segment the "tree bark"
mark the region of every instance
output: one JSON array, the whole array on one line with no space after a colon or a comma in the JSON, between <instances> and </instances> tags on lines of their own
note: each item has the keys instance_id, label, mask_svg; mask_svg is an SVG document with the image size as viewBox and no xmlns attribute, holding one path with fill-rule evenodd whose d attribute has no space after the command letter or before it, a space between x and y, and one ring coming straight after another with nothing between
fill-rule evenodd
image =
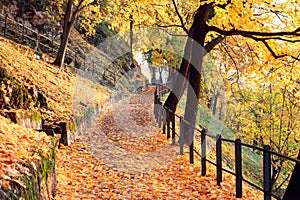
<instances>
[{"instance_id":1,"label":"tree bark","mask_svg":"<svg viewBox=\"0 0 300 200\"><path fill-rule=\"evenodd\" d=\"M61 40L60 46L55 60L53 63L55 65L59 66L60 69L63 69L63 66L65 58L68 42L71 30L72 27L66 27L68 28L64 29L63 34Z\"/></svg>"},{"instance_id":2,"label":"tree bark","mask_svg":"<svg viewBox=\"0 0 300 200\"><path fill-rule=\"evenodd\" d=\"M184 56L178 73L177 74L176 79L171 92L165 102L164 106L168 108L171 112L175 112L177 105L183 94L186 87L187 79L190 82L194 82L194 80L199 79L199 86L194 86L195 92L191 93L199 93L196 87L200 87L200 74L201 73L197 74L200 69L201 71L201 65L204 55L206 54L203 47L206 34L208 33L206 22L209 12L212 8L212 4L206 4L208 5L203 5L199 7L195 16L194 21L189 31L187 40L184 51ZM167 121L171 120L170 119L170 115L167 111ZM195 66L193 71L191 71L191 66L193 65ZM192 76L191 80L188 79L191 74ZM213 47L217 44L212 44ZM218 40L219 43L222 40Z\"/></svg>"},{"instance_id":3,"label":"tree bark","mask_svg":"<svg viewBox=\"0 0 300 200\"><path fill-rule=\"evenodd\" d=\"M184 137L184 141L188 146L193 142L194 134L194 130L193 126L195 125L197 116L198 106L198 102L200 95L200 86L201 74L203 59L204 55L206 55L204 47L205 38L208 32L208 29L206 23L207 18L209 13L212 8L212 3L201 6L198 10L194 18L194 22L195 22L193 39L194 40L192 47L192 58L190 66L189 80L189 84L187 94L187 98L184 116L184 120L190 124L183 123Z\"/></svg>"},{"instance_id":4,"label":"tree bark","mask_svg":"<svg viewBox=\"0 0 300 200\"><path fill-rule=\"evenodd\" d=\"M73 10L73 0L68 0L68 2L65 13L64 20L63 32L61 41L59 49L55 60L53 63L54 65L58 65L60 69L63 69L63 67L66 51L70 34L76 20L79 13L82 9L81 4L82 6L83 1L81 0L75 11L71 11Z\"/></svg>"},{"instance_id":5,"label":"tree bark","mask_svg":"<svg viewBox=\"0 0 300 200\"><path fill-rule=\"evenodd\" d=\"M67 46L70 33L72 27L70 21L72 12L73 4L73 0L68 0L68 1L65 13L64 19L63 32L59 49L55 60L53 63L53 64L58 65L61 70L63 67L65 56Z\"/></svg>"},{"instance_id":6,"label":"tree bark","mask_svg":"<svg viewBox=\"0 0 300 200\"><path fill-rule=\"evenodd\" d=\"M300 165L298 164L296 164L292 174L291 178L289 182L289 184L284 195L283 200L299 200L300 198ZM298 155L297 159L300 160L300 149Z\"/></svg>"},{"instance_id":7,"label":"tree bark","mask_svg":"<svg viewBox=\"0 0 300 200\"><path fill-rule=\"evenodd\" d=\"M183 94L188 76L190 64L192 45L193 26L192 26L189 33L189 36L186 43L184 53L184 57L181 64L180 68L176 76L175 83L169 95L164 104L164 106L171 110L174 114L175 113L177 105L180 99ZM167 117L167 120L169 120L169 117Z\"/></svg>"}]
</instances>

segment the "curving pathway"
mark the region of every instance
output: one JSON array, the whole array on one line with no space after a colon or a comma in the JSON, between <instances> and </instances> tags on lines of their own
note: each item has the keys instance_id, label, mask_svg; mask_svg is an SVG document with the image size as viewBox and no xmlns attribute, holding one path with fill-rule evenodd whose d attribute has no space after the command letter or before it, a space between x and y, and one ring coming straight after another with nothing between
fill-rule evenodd
<instances>
[{"instance_id":1,"label":"curving pathway","mask_svg":"<svg viewBox=\"0 0 300 200\"><path fill-rule=\"evenodd\" d=\"M216 186L216 181L213 167L208 167L208 175L202 178L198 161L193 165L189 164L188 155L179 156L179 149L178 145L170 145L171 141L166 140L166 136L162 134L152 116L153 110L153 91L149 91L142 94L125 97L120 101L106 108L102 115L88 128L72 146L58 150L58 163L57 172L58 176L57 195L55 199L174 199L235 199L234 179L230 176L224 176L222 186ZM244 189L244 193L245 199L257 199L258 197L250 189Z\"/></svg>"}]
</instances>

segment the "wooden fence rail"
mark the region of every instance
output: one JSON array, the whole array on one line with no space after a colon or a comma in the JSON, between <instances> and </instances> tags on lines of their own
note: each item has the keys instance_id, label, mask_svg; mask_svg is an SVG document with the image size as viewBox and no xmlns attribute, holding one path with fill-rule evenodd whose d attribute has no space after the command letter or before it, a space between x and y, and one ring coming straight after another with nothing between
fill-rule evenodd
<instances>
[{"instance_id":1,"label":"wooden fence rail","mask_svg":"<svg viewBox=\"0 0 300 200\"><path fill-rule=\"evenodd\" d=\"M6 15L4 15L0 14L0 27L2 31L1 32L5 38L7 38L15 41L22 44L29 46L30 48L38 50L39 49L43 52L48 54L50 56L55 57L58 51L60 44L54 40L54 39L40 33L38 31L31 28L27 26L23 23L16 22L15 20L10 18ZM69 48L67 48L67 57L71 58L75 60L76 55L77 57L77 52Z\"/></svg>"},{"instance_id":2,"label":"wooden fence rail","mask_svg":"<svg viewBox=\"0 0 300 200\"><path fill-rule=\"evenodd\" d=\"M166 127L167 129L167 138L171 137L169 131L172 131L172 143L175 143L175 137L178 136L180 142L180 138L183 134L182 130L183 131L182 127L183 123L193 127L195 131L201 133L201 154L194 148L194 142L191 143L189 147L190 163L194 163L194 153L201 157L201 166L202 176L206 176L206 163L208 162L216 167L216 173L217 185L221 185L222 179L222 173L223 171L232 175L236 177L236 198L242 198L243 182L245 182L264 193L264 200L271 200L272 197L277 199L281 199L281 198L272 193L271 170L271 156L275 155L284 159L294 162L298 165L300 165L300 160L275 152L271 150L269 145L264 145L263 148L244 143L239 139L234 140L223 138L219 135L213 135L208 133L205 127L200 126L202 130L199 129L185 121L182 116L178 115L167 108L163 107L161 99L170 90L165 87L161 85L158 85L154 93L154 115L159 124L159 127L163 127L163 133L166 133ZM248 180L243 178L242 173L242 161L243 163L242 157L243 153L242 151L242 147L247 147L262 152L263 158L263 187L260 187ZM222 142L232 143L235 147L235 172L226 169L222 167ZM215 147L216 161L214 162L207 159L206 156L207 148L206 143L207 137L214 138L215 140ZM175 129L176 123L175 117L180 120L180 131L178 134ZM170 113L170 120L166 121L164 118L166 117L161 114L165 111ZM183 155L183 144L180 144L180 154ZM169 126L171 122L172 126Z\"/></svg>"},{"instance_id":3,"label":"wooden fence rail","mask_svg":"<svg viewBox=\"0 0 300 200\"><path fill-rule=\"evenodd\" d=\"M38 31L26 26L24 23L19 23L5 15L0 14L0 33L4 37L27 46L38 51L45 53L51 57L56 57L60 44L53 39L53 37L49 37L38 32ZM112 77L111 83L115 85L117 78L124 74L119 70L114 72L108 69L101 71L97 70L97 66L98 68L102 64L95 61L87 61L84 59L78 68L80 67L83 70L88 71L96 78L100 78L104 79L109 76ZM72 59L75 62L81 59L78 52L67 47L66 58Z\"/></svg>"}]
</instances>

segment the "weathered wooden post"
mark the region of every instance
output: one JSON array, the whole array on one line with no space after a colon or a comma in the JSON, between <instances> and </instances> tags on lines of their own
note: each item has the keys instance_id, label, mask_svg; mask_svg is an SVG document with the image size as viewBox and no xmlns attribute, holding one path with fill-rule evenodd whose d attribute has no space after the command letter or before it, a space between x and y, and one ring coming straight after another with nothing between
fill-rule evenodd
<instances>
[{"instance_id":1,"label":"weathered wooden post","mask_svg":"<svg viewBox=\"0 0 300 200\"><path fill-rule=\"evenodd\" d=\"M170 135L170 119L169 119L166 121L167 125L167 138L168 140L171 136ZM170 116L171 115L169 110L166 112L168 113L167 116Z\"/></svg>"},{"instance_id":2,"label":"weathered wooden post","mask_svg":"<svg viewBox=\"0 0 300 200\"><path fill-rule=\"evenodd\" d=\"M5 22L4 33L4 37L6 37L7 33L7 25L8 15L5 15Z\"/></svg>"},{"instance_id":3,"label":"weathered wooden post","mask_svg":"<svg viewBox=\"0 0 300 200\"><path fill-rule=\"evenodd\" d=\"M202 128L201 135L201 166L202 176L205 176L206 174L206 129L204 128Z\"/></svg>"},{"instance_id":4,"label":"weathered wooden post","mask_svg":"<svg viewBox=\"0 0 300 200\"><path fill-rule=\"evenodd\" d=\"M180 155L183 155L184 153L184 137L183 139L184 133L184 124L183 126L184 121L182 116L180 116L180 135L179 139L180 149Z\"/></svg>"},{"instance_id":5,"label":"weathered wooden post","mask_svg":"<svg viewBox=\"0 0 300 200\"><path fill-rule=\"evenodd\" d=\"M175 138L175 130L176 132L175 127L175 113L171 113L172 125L172 145L175 145L176 140L175 142L176 139Z\"/></svg>"},{"instance_id":6,"label":"weathered wooden post","mask_svg":"<svg viewBox=\"0 0 300 200\"><path fill-rule=\"evenodd\" d=\"M190 161L190 164L194 164L194 142L191 142L190 146L189 147L190 160L189 158Z\"/></svg>"},{"instance_id":7,"label":"weathered wooden post","mask_svg":"<svg viewBox=\"0 0 300 200\"><path fill-rule=\"evenodd\" d=\"M236 178L236 197L238 198L242 198L242 156L241 141L240 139L236 139L235 142L235 160Z\"/></svg>"},{"instance_id":8,"label":"weathered wooden post","mask_svg":"<svg viewBox=\"0 0 300 200\"><path fill-rule=\"evenodd\" d=\"M263 156L263 174L264 192L264 200L271 200L272 187L271 180L271 158L270 147L269 145L265 145L264 147Z\"/></svg>"},{"instance_id":9,"label":"weathered wooden post","mask_svg":"<svg viewBox=\"0 0 300 200\"><path fill-rule=\"evenodd\" d=\"M217 185L220 186L222 181L222 143L221 136L219 133L216 137L216 159L217 175Z\"/></svg>"}]
</instances>

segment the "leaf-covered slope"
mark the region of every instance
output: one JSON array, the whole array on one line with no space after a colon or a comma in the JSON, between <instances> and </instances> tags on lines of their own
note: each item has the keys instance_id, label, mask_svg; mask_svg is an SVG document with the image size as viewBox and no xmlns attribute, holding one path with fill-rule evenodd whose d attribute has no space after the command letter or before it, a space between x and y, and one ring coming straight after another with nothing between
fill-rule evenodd
<instances>
[{"instance_id":1,"label":"leaf-covered slope","mask_svg":"<svg viewBox=\"0 0 300 200\"><path fill-rule=\"evenodd\" d=\"M97 91L93 94L93 102L81 102L90 106L101 105L108 96L107 90L102 86L86 79L79 77L74 72L69 69L61 71L56 67L36 59L33 51L21 45L19 45L3 38L0 38L0 52L1 68L5 68L10 76L12 76L26 86L35 88L46 97L48 104L48 110L41 109L43 116L49 120L58 121L62 120L67 121L72 117L73 101L73 97L81 93L79 92L85 89L77 90L78 83L86 87L93 88ZM77 93L73 94L75 90ZM77 109L80 111L80 107Z\"/></svg>"},{"instance_id":2,"label":"leaf-covered slope","mask_svg":"<svg viewBox=\"0 0 300 200\"><path fill-rule=\"evenodd\" d=\"M1 116L0 117L0 192L0 199L14 199L13 194L18 197L25 196L30 193L36 191L33 184L38 184L31 178L36 178L36 173L41 173L40 181L44 181L46 172L50 177L50 173L53 168L49 165L44 165L41 169L42 159L48 163L53 162L53 158L51 154L51 149L55 148L55 144L53 140L43 132L38 132L28 129L22 127ZM39 195L38 193L33 195Z\"/></svg>"}]
</instances>

